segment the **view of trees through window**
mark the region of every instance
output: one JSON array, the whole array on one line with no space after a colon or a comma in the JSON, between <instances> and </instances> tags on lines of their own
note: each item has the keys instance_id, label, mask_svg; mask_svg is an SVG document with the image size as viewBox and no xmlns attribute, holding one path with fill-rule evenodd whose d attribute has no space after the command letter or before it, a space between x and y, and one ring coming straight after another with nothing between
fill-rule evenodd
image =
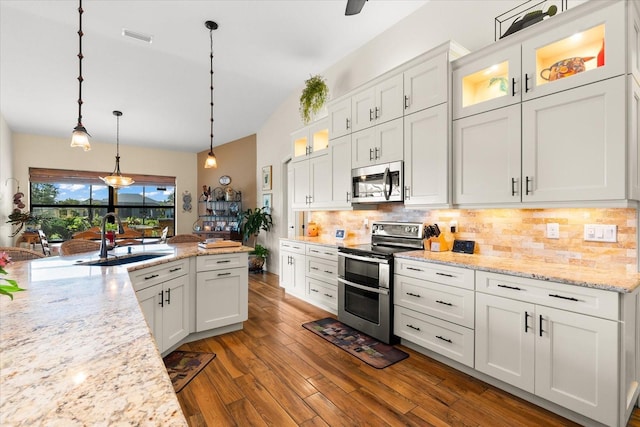
<instances>
[{"instance_id":1,"label":"view of trees through window","mask_svg":"<svg viewBox=\"0 0 640 427\"><path fill-rule=\"evenodd\" d=\"M31 212L38 220L39 227L47 234L50 241L60 241L70 239L74 233L100 225L103 216L108 212L116 212L124 224L143 233L145 237L160 236L164 227L169 227L169 235L173 235L175 223L175 186L161 185L133 185L127 188L115 189L109 186L78 182L31 182Z\"/></svg>"}]
</instances>

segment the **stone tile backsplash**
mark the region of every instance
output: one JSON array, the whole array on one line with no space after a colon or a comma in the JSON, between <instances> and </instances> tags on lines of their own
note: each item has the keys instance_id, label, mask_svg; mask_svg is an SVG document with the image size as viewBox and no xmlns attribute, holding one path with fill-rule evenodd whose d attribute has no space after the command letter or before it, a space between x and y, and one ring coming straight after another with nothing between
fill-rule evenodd
<instances>
[{"instance_id":1,"label":"stone tile backsplash","mask_svg":"<svg viewBox=\"0 0 640 427\"><path fill-rule=\"evenodd\" d=\"M407 209L398 204L379 205L378 210L358 211L313 211L308 218L317 223L321 237L331 238L340 227L346 229L349 237L365 240L369 238L370 230L363 225L365 218L370 222L382 220L391 221L416 221L428 224L438 224L441 230L448 229L450 221L457 221L459 231L453 235L457 239L476 241L476 252L486 255L542 261L607 269L613 271L637 272L637 247L636 242L637 212L634 208L544 209L491 209L473 210L467 209L423 210ZM584 224L613 224L617 226L617 243L589 242L583 240ZM545 238L546 223L558 223L560 228L560 239Z\"/></svg>"}]
</instances>

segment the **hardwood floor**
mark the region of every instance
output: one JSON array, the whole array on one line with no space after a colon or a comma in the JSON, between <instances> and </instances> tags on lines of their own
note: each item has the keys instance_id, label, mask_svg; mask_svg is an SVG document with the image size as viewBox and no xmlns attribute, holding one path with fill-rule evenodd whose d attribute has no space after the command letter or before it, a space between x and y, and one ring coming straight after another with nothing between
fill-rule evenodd
<instances>
[{"instance_id":1,"label":"hardwood floor","mask_svg":"<svg viewBox=\"0 0 640 427\"><path fill-rule=\"evenodd\" d=\"M179 349L195 351L212 351L218 356L177 395L190 426L427 426L571 426L576 424L402 346L411 357L380 371L371 367L301 327L301 323L329 316L327 312L288 295L278 286L278 275L264 274L249 274L249 318L243 330L183 345ZM640 410L636 409L628 426L640 427Z\"/></svg>"}]
</instances>

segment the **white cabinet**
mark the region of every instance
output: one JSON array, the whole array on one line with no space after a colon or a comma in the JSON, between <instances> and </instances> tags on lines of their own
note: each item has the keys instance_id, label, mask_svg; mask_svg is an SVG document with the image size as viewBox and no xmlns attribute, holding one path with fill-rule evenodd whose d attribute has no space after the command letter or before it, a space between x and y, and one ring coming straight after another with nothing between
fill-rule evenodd
<instances>
[{"instance_id":1,"label":"white cabinet","mask_svg":"<svg viewBox=\"0 0 640 427\"><path fill-rule=\"evenodd\" d=\"M521 150L521 106L518 104L453 121L453 155L454 185L453 204L494 204L520 202Z\"/></svg>"},{"instance_id":2,"label":"white cabinet","mask_svg":"<svg viewBox=\"0 0 640 427\"><path fill-rule=\"evenodd\" d=\"M355 132L402 116L404 107L403 99L404 95L403 88L403 75L401 73L390 77L378 83L374 86L367 87L352 95L351 100L351 110L353 121L352 131Z\"/></svg>"},{"instance_id":3,"label":"white cabinet","mask_svg":"<svg viewBox=\"0 0 640 427\"><path fill-rule=\"evenodd\" d=\"M618 421L619 351L620 335L618 317L617 295L611 292L483 272L476 272L476 325L475 336L476 346L475 369L607 425L616 425Z\"/></svg>"},{"instance_id":4,"label":"white cabinet","mask_svg":"<svg viewBox=\"0 0 640 427\"><path fill-rule=\"evenodd\" d=\"M625 45L625 2L597 2L592 5L574 9L567 13L537 24L454 63L453 82L453 115L456 119L578 87L624 74L626 66L625 51L619 47Z\"/></svg>"},{"instance_id":5,"label":"white cabinet","mask_svg":"<svg viewBox=\"0 0 640 427\"><path fill-rule=\"evenodd\" d=\"M352 130L351 117L351 98L344 98L332 103L330 102L327 107L328 113L328 125L329 129L328 131L330 140L349 134Z\"/></svg>"},{"instance_id":6,"label":"white cabinet","mask_svg":"<svg viewBox=\"0 0 640 427\"><path fill-rule=\"evenodd\" d=\"M292 146L292 160L297 161L325 153L328 149L329 139L327 119L323 118L291 134Z\"/></svg>"},{"instance_id":7,"label":"white cabinet","mask_svg":"<svg viewBox=\"0 0 640 427\"><path fill-rule=\"evenodd\" d=\"M280 240L280 271L279 284L289 293L296 295L305 295L305 255L306 247L304 243L295 242L287 240Z\"/></svg>"},{"instance_id":8,"label":"white cabinet","mask_svg":"<svg viewBox=\"0 0 640 427\"><path fill-rule=\"evenodd\" d=\"M306 288L305 293L308 301L335 314L337 313L337 290L338 262L337 247L332 247L321 245L317 245L306 243L306 267L305 271L306 279Z\"/></svg>"},{"instance_id":9,"label":"white cabinet","mask_svg":"<svg viewBox=\"0 0 640 427\"><path fill-rule=\"evenodd\" d=\"M199 332L235 324L245 321L248 317L248 261L247 253L230 253L232 254L199 256L196 261L197 270L196 289L196 331Z\"/></svg>"},{"instance_id":10,"label":"white cabinet","mask_svg":"<svg viewBox=\"0 0 640 427\"><path fill-rule=\"evenodd\" d=\"M331 158L328 153L323 153L322 155L301 161L291 163L293 178L293 194L292 207L297 210L303 210L325 208L330 207L332 200L331 173Z\"/></svg>"},{"instance_id":11,"label":"white cabinet","mask_svg":"<svg viewBox=\"0 0 640 427\"><path fill-rule=\"evenodd\" d=\"M188 260L180 260L158 266L141 269L130 273L132 284L143 313L161 353L175 345L189 334L189 268Z\"/></svg>"},{"instance_id":12,"label":"white cabinet","mask_svg":"<svg viewBox=\"0 0 640 427\"><path fill-rule=\"evenodd\" d=\"M412 114L421 110L447 102L449 98L448 86L449 66L449 52L443 52L432 58L412 67L404 72L404 115Z\"/></svg>"},{"instance_id":13,"label":"white cabinet","mask_svg":"<svg viewBox=\"0 0 640 427\"><path fill-rule=\"evenodd\" d=\"M448 204L450 200L449 179L449 130L448 107L445 103L404 117L404 162L405 197L404 204L408 206L430 204L428 205Z\"/></svg>"},{"instance_id":14,"label":"white cabinet","mask_svg":"<svg viewBox=\"0 0 640 427\"><path fill-rule=\"evenodd\" d=\"M450 266L435 265L409 259L395 258L394 291L394 333L398 336L468 366L474 367L474 271Z\"/></svg>"},{"instance_id":15,"label":"white cabinet","mask_svg":"<svg viewBox=\"0 0 640 427\"><path fill-rule=\"evenodd\" d=\"M352 167L356 168L402 160L403 160L403 119L399 118L383 124L360 131L352 133L351 137L352 159Z\"/></svg>"},{"instance_id":16,"label":"white cabinet","mask_svg":"<svg viewBox=\"0 0 640 427\"><path fill-rule=\"evenodd\" d=\"M330 171L325 174L325 181L331 181L331 198L330 209L351 209L351 200L352 196L351 181L351 158L352 154L351 139L351 134L330 140Z\"/></svg>"}]
</instances>

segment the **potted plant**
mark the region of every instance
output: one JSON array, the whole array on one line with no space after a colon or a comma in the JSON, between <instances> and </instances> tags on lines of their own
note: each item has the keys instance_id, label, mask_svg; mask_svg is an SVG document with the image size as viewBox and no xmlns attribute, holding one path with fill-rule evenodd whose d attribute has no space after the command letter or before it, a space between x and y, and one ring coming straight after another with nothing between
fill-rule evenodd
<instances>
[{"instance_id":1,"label":"potted plant","mask_svg":"<svg viewBox=\"0 0 640 427\"><path fill-rule=\"evenodd\" d=\"M303 121L305 125L309 123L315 115L321 110L328 98L329 92L328 88L323 78L319 75L315 75L305 81L305 87L302 92L300 99L300 110Z\"/></svg>"},{"instance_id":2,"label":"potted plant","mask_svg":"<svg viewBox=\"0 0 640 427\"><path fill-rule=\"evenodd\" d=\"M240 231L243 237L243 241L248 244L250 240L254 245L254 250L249 255L249 271L261 271L269 251L264 247L255 243L257 237L261 231L270 231L273 225L272 217L264 207L260 208L248 209L240 214Z\"/></svg>"}]
</instances>

